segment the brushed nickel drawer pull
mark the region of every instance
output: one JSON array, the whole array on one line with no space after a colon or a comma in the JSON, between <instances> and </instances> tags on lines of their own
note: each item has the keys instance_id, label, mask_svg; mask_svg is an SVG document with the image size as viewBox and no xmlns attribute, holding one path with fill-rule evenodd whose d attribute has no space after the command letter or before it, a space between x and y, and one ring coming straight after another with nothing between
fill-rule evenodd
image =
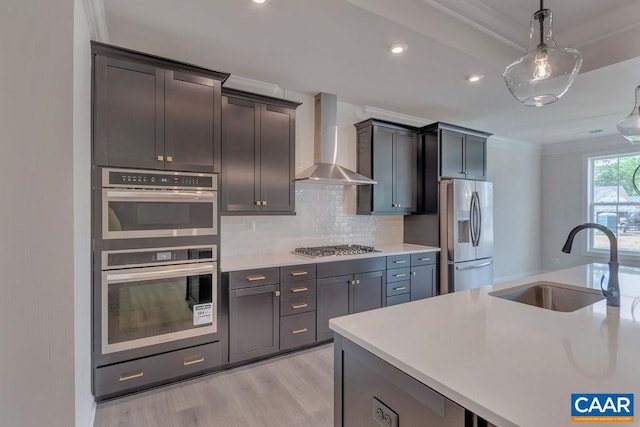
<instances>
[{"instance_id":1,"label":"brushed nickel drawer pull","mask_svg":"<svg viewBox=\"0 0 640 427\"><path fill-rule=\"evenodd\" d=\"M277 290L275 291L274 292L275 297L280 297L281 294L280 291Z\"/></svg>"},{"instance_id":2,"label":"brushed nickel drawer pull","mask_svg":"<svg viewBox=\"0 0 640 427\"><path fill-rule=\"evenodd\" d=\"M299 287L297 288L293 288L291 289L292 293L297 293L309 291L307 287Z\"/></svg>"},{"instance_id":3,"label":"brushed nickel drawer pull","mask_svg":"<svg viewBox=\"0 0 640 427\"><path fill-rule=\"evenodd\" d=\"M404 273L399 273L401 274L394 274L394 277L404 277L408 274Z\"/></svg>"},{"instance_id":4,"label":"brushed nickel drawer pull","mask_svg":"<svg viewBox=\"0 0 640 427\"><path fill-rule=\"evenodd\" d=\"M263 203L261 201L257 201L256 200L255 205L259 206Z\"/></svg>"},{"instance_id":5,"label":"brushed nickel drawer pull","mask_svg":"<svg viewBox=\"0 0 640 427\"><path fill-rule=\"evenodd\" d=\"M254 276L247 276L247 280L250 281L256 281L265 280L266 278L266 276L264 275L256 275Z\"/></svg>"},{"instance_id":6,"label":"brushed nickel drawer pull","mask_svg":"<svg viewBox=\"0 0 640 427\"><path fill-rule=\"evenodd\" d=\"M158 161L163 161L164 159L165 158L161 155L158 155L157 158Z\"/></svg>"},{"instance_id":7,"label":"brushed nickel drawer pull","mask_svg":"<svg viewBox=\"0 0 640 427\"><path fill-rule=\"evenodd\" d=\"M431 259L429 258L419 258L419 261L428 261Z\"/></svg>"},{"instance_id":8,"label":"brushed nickel drawer pull","mask_svg":"<svg viewBox=\"0 0 640 427\"><path fill-rule=\"evenodd\" d=\"M267 201L262 201L262 205L265 206L267 205Z\"/></svg>"},{"instance_id":9,"label":"brushed nickel drawer pull","mask_svg":"<svg viewBox=\"0 0 640 427\"><path fill-rule=\"evenodd\" d=\"M403 286L401 287L392 288L396 291L399 291L407 289L406 288L406 286Z\"/></svg>"},{"instance_id":10,"label":"brushed nickel drawer pull","mask_svg":"<svg viewBox=\"0 0 640 427\"><path fill-rule=\"evenodd\" d=\"M293 329L291 330L292 334L298 334L307 332L309 330L305 327L298 329Z\"/></svg>"},{"instance_id":11,"label":"brushed nickel drawer pull","mask_svg":"<svg viewBox=\"0 0 640 427\"><path fill-rule=\"evenodd\" d=\"M120 382L125 381L143 377L144 376L144 372L143 371L139 371L139 372L131 374L120 375L119 380Z\"/></svg>"},{"instance_id":12,"label":"brushed nickel drawer pull","mask_svg":"<svg viewBox=\"0 0 640 427\"><path fill-rule=\"evenodd\" d=\"M402 264L406 263L406 260L398 260L393 262L396 264Z\"/></svg>"},{"instance_id":13,"label":"brushed nickel drawer pull","mask_svg":"<svg viewBox=\"0 0 640 427\"><path fill-rule=\"evenodd\" d=\"M308 307L308 304L306 303L302 303L298 304L292 304L291 307L293 309L299 309Z\"/></svg>"},{"instance_id":14,"label":"brushed nickel drawer pull","mask_svg":"<svg viewBox=\"0 0 640 427\"><path fill-rule=\"evenodd\" d=\"M308 274L308 272L306 271L300 271L298 272L291 272L290 274L295 277L300 276L304 276Z\"/></svg>"},{"instance_id":15,"label":"brushed nickel drawer pull","mask_svg":"<svg viewBox=\"0 0 640 427\"><path fill-rule=\"evenodd\" d=\"M183 360L183 366L188 366L204 362L205 359L204 356L200 356L199 358L188 360L187 359Z\"/></svg>"},{"instance_id":16,"label":"brushed nickel drawer pull","mask_svg":"<svg viewBox=\"0 0 640 427\"><path fill-rule=\"evenodd\" d=\"M171 162L173 161L173 157L171 156L167 156L166 159L167 162Z\"/></svg>"}]
</instances>

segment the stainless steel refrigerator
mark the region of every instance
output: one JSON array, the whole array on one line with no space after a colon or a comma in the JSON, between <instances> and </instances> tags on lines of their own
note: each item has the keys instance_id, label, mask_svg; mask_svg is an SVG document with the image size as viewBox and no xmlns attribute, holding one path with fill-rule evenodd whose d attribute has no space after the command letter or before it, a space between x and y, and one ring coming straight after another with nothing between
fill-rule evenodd
<instances>
[{"instance_id":1,"label":"stainless steel refrigerator","mask_svg":"<svg viewBox=\"0 0 640 427\"><path fill-rule=\"evenodd\" d=\"M493 284L493 183L484 181L477 181L457 179L440 181L440 223L441 261L440 287L441 293L454 292Z\"/></svg>"}]
</instances>

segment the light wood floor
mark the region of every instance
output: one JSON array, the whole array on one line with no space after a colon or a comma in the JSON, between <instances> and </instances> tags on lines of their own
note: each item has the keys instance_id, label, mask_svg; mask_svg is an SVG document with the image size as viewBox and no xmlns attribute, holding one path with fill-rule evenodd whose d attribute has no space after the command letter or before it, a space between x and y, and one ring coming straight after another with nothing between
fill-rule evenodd
<instances>
[{"instance_id":1,"label":"light wood floor","mask_svg":"<svg viewBox=\"0 0 640 427\"><path fill-rule=\"evenodd\" d=\"M323 346L303 351L154 390L98 404L94 427L123 427L128 426L143 427L186 426L229 427L329 427L333 425L333 344Z\"/></svg>"}]
</instances>

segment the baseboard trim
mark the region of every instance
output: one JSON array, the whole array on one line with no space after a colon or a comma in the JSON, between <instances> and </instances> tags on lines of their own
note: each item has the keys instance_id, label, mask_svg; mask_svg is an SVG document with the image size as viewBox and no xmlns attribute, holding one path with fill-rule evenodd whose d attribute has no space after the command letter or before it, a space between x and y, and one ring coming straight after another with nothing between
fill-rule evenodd
<instances>
[{"instance_id":1,"label":"baseboard trim","mask_svg":"<svg viewBox=\"0 0 640 427\"><path fill-rule=\"evenodd\" d=\"M96 412L97 408L97 404L94 399L94 401L92 403L91 411L89 419L89 427L94 427L95 423Z\"/></svg>"}]
</instances>

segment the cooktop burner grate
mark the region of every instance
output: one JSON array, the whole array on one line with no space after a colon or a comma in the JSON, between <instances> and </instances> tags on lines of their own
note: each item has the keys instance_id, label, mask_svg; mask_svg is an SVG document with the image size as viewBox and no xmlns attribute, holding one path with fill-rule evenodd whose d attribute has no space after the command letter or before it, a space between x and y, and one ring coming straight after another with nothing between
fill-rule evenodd
<instances>
[{"instance_id":1,"label":"cooktop burner grate","mask_svg":"<svg viewBox=\"0 0 640 427\"><path fill-rule=\"evenodd\" d=\"M312 247L304 247L296 248L292 253L312 258L324 257L329 256L350 255L380 252L371 246L352 244L348 245L336 245Z\"/></svg>"}]
</instances>

